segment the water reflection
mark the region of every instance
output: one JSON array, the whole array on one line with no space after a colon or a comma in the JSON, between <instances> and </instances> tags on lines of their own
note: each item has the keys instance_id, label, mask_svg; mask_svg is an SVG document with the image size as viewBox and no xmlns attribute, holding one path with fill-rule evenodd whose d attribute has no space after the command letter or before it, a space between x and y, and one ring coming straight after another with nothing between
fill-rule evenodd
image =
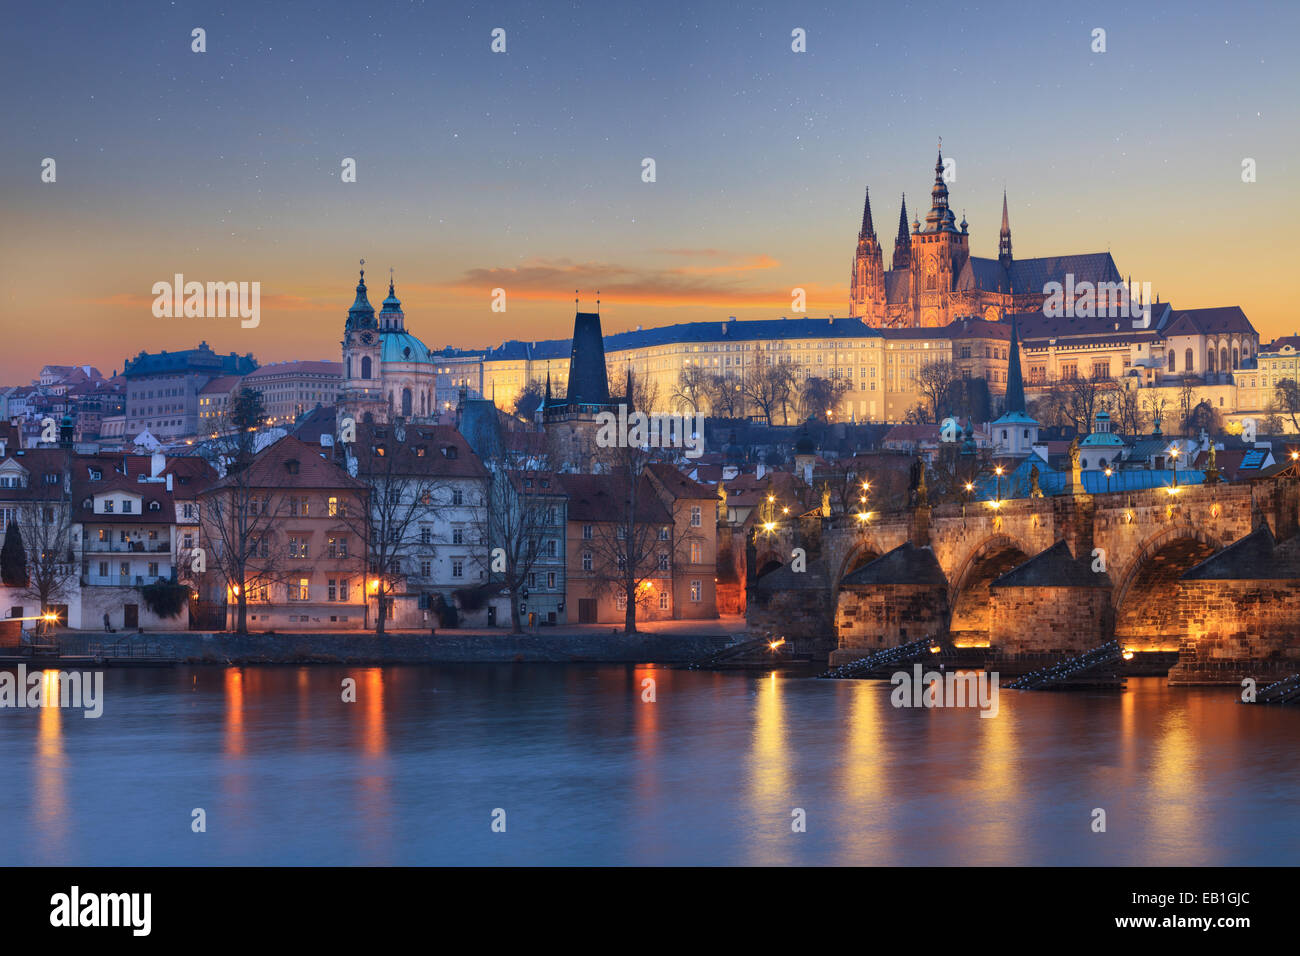
<instances>
[{"instance_id":1,"label":"water reflection","mask_svg":"<svg viewBox=\"0 0 1300 956\"><path fill-rule=\"evenodd\" d=\"M748 777L749 863L760 865L777 865L789 862L790 838L796 836L792 829L795 807L807 813L791 793L788 719L783 697L785 681L773 672L757 681L753 712L753 728Z\"/></svg>"},{"instance_id":2,"label":"water reflection","mask_svg":"<svg viewBox=\"0 0 1300 956\"><path fill-rule=\"evenodd\" d=\"M1002 691L998 716L981 720L976 709L894 708L886 682L834 682L770 674L699 673L650 667L506 666L370 668L212 668L106 671L104 718L89 721L56 708L0 710L0 800L8 809L12 839L0 845L0 864L626 863L803 864L1239 864L1292 862L1300 848L1299 708L1244 708L1231 688L1170 688L1158 679L1132 680L1124 693L1037 694ZM159 826L160 819L183 820L196 805L208 810L208 834L196 843L186 825ZM488 815L495 806L509 808L509 836L491 835ZM1088 824L1093 807L1107 810L1108 833L1095 835ZM343 679L356 679L356 703L341 700ZM807 813L807 832L790 828L795 807ZM655 702L645 700L645 680L655 680Z\"/></svg>"},{"instance_id":3,"label":"water reflection","mask_svg":"<svg viewBox=\"0 0 1300 956\"><path fill-rule=\"evenodd\" d=\"M64 852L67 838L67 818L68 812L65 789L65 759L62 728L63 712L59 706L44 706L38 712L38 721L34 787L35 825L41 842L55 859ZM57 702L59 698L59 671L46 670L40 673L43 700ZM18 688L18 693L26 693L27 688Z\"/></svg>"}]
</instances>

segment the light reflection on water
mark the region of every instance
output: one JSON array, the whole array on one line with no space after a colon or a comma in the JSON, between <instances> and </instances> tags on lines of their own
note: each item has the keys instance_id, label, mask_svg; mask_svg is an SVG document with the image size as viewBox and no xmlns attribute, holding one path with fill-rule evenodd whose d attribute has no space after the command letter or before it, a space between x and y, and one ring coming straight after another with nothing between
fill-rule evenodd
<instances>
[{"instance_id":1,"label":"light reflection on water","mask_svg":"<svg viewBox=\"0 0 1300 956\"><path fill-rule=\"evenodd\" d=\"M0 709L0 794L8 824L0 864L872 864L1138 864L1215 865L1295 862L1300 839L1300 708L1243 707L1231 688L1170 688L1158 679L1131 680L1124 694L1001 693L998 717L980 720L977 709L894 709L886 682L821 681L777 675L701 673L642 666L496 665L491 666L108 669L103 718L88 721L76 710ZM1107 833L1091 832L1093 808L1106 810ZM207 833L191 832L191 811L206 811ZM495 808L507 811L506 833L490 831ZM807 832L792 832L793 809L806 812ZM356 703L343 701L343 679L355 680ZM647 680L654 680L654 703L644 701Z\"/></svg>"}]
</instances>

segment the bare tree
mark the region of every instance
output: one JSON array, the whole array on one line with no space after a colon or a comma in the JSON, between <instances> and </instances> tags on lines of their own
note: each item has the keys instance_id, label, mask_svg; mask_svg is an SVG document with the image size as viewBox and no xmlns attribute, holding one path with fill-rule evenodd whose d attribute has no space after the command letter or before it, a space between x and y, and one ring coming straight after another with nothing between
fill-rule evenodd
<instances>
[{"instance_id":1,"label":"bare tree","mask_svg":"<svg viewBox=\"0 0 1300 956\"><path fill-rule=\"evenodd\" d=\"M954 364L947 360L939 360L925 363L917 374L917 388L929 404L929 421L935 423L939 421L942 404L948 400L952 384L959 380L959 372Z\"/></svg>"},{"instance_id":2,"label":"bare tree","mask_svg":"<svg viewBox=\"0 0 1300 956\"><path fill-rule=\"evenodd\" d=\"M1297 421L1297 416L1300 412L1300 384L1290 378L1284 378L1274 386L1273 404L1279 412L1286 414L1289 417L1293 431L1300 432L1300 421Z\"/></svg>"},{"instance_id":3,"label":"bare tree","mask_svg":"<svg viewBox=\"0 0 1300 956\"><path fill-rule=\"evenodd\" d=\"M415 560L415 553L424 543L422 526L432 522L450 505L453 492L448 482L433 475L429 456L438 452L430 441L419 439L418 426L357 424L356 442L342 445L345 465L350 476L363 483L368 491L366 503L359 500L349 508L340 503L339 523L354 534L360 543L357 557L363 567L364 581L373 586L377 604L375 628L377 636L385 633L391 597L407 580L406 566Z\"/></svg>"},{"instance_id":4,"label":"bare tree","mask_svg":"<svg viewBox=\"0 0 1300 956\"><path fill-rule=\"evenodd\" d=\"M1121 434L1133 436L1144 433L1146 421L1146 415L1141 405L1139 389L1131 388L1121 388L1116 392L1113 411L1116 426Z\"/></svg>"},{"instance_id":5,"label":"bare tree","mask_svg":"<svg viewBox=\"0 0 1300 956\"><path fill-rule=\"evenodd\" d=\"M698 413L709 399L713 375L701 365L687 365L681 369L671 397L672 406L680 412Z\"/></svg>"},{"instance_id":6,"label":"bare tree","mask_svg":"<svg viewBox=\"0 0 1300 956\"><path fill-rule=\"evenodd\" d=\"M625 607L624 633L635 634L638 606L645 607L651 598L647 582L666 573L671 575L672 560L684 538L677 530L671 511L659 496L646 470L652 458L651 450L629 446L614 446L599 449L599 475L594 477L600 493L609 500L609 521L593 522L592 538L587 543L593 553L593 576L603 590L621 596Z\"/></svg>"},{"instance_id":7,"label":"bare tree","mask_svg":"<svg viewBox=\"0 0 1300 956\"><path fill-rule=\"evenodd\" d=\"M1086 377L1076 376L1067 380L1068 392L1068 414L1077 434L1084 435L1091 433L1096 414L1104 401L1104 397L1112 386L1112 381L1108 378L1095 375Z\"/></svg>"},{"instance_id":8,"label":"bare tree","mask_svg":"<svg viewBox=\"0 0 1300 956\"><path fill-rule=\"evenodd\" d=\"M559 515L563 494L553 473L551 449L515 451L506 447L499 434L480 455L490 474L485 492L474 512L474 524L480 540L488 546L473 553L493 588L510 594L512 633L521 633L521 603L527 581L548 547L558 547L562 539Z\"/></svg>"},{"instance_id":9,"label":"bare tree","mask_svg":"<svg viewBox=\"0 0 1300 956\"><path fill-rule=\"evenodd\" d=\"M271 487L259 487L252 470L258 447L257 430L265 424L266 416L260 393L244 387L231 400L229 407L215 426L217 437L211 446L218 472L222 476L200 495L201 536L204 541L203 564L213 563L236 603L235 632L247 634L247 612L251 591L260 596L280 579L279 544L276 539L275 518L282 505L280 497Z\"/></svg>"},{"instance_id":10,"label":"bare tree","mask_svg":"<svg viewBox=\"0 0 1300 956\"><path fill-rule=\"evenodd\" d=\"M708 378L706 385L706 393L711 412L714 416L733 418L743 415L744 409L744 395L742 382L727 376L720 372L714 372Z\"/></svg>"},{"instance_id":11,"label":"bare tree","mask_svg":"<svg viewBox=\"0 0 1300 956\"><path fill-rule=\"evenodd\" d=\"M1163 395L1159 394L1159 390L1151 389L1146 398L1146 408L1147 416L1153 429L1158 425L1163 433L1168 401Z\"/></svg>"},{"instance_id":12,"label":"bare tree","mask_svg":"<svg viewBox=\"0 0 1300 956\"><path fill-rule=\"evenodd\" d=\"M796 376L793 364L784 358L775 361L768 356L762 365L756 366L752 374L746 377L742 383L742 392L745 398L754 404L770 424L774 423L774 412L780 410L784 413L783 422L788 425L788 412L795 390Z\"/></svg>"},{"instance_id":13,"label":"bare tree","mask_svg":"<svg viewBox=\"0 0 1300 956\"><path fill-rule=\"evenodd\" d=\"M31 497L18 508L17 520L18 532L27 554L27 582L21 593L36 600L42 615L51 613L52 605L60 603L74 591L80 579L74 548L75 528L72 518L69 481L70 473L66 463L58 474L58 482L54 484L43 483L31 489ZM54 622L43 619L37 622L36 633L46 633Z\"/></svg>"},{"instance_id":14,"label":"bare tree","mask_svg":"<svg viewBox=\"0 0 1300 956\"><path fill-rule=\"evenodd\" d=\"M1192 415L1197 403L1197 397L1198 379L1191 375L1185 375L1181 380L1178 395L1178 401L1180 429L1186 434L1192 429Z\"/></svg>"},{"instance_id":15,"label":"bare tree","mask_svg":"<svg viewBox=\"0 0 1300 956\"><path fill-rule=\"evenodd\" d=\"M804 415L827 420L851 385L844 379L830 379L819 376L809 376L802 384L800 391L800 407Z\"/></svg>"}]
</instances>

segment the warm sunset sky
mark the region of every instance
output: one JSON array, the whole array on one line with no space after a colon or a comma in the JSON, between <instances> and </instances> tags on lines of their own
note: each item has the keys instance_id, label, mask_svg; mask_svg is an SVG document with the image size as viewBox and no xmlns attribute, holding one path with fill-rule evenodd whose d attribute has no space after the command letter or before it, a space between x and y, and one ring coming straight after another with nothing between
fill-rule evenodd
<instances>
[{"instance_id":1,"label":"warm sunset sky","mask_svg":"<svg viewBox=\"0 0 1300 956\"><path fill-rule=\"evenodd\" d=\"M568 335L576 286L588 308L600 287L606 332L689 320L786 316L793 286L807 289L809 314L847 314L848 271L867 184L888 261L902 194L924 216L939 135L957 164L951 204L969 219L973 252L994 257L1004 185L1018 257L1111 250L1120 268L1181 308L1241 304L1265 339L1293 331L1297 256L1300 2L838 2L834 4L393 2L82 3L15 6L0 38L0 290L4 308L0 385L30 381L43 363L94 363L107 375L138 351L210 345L260 359L338 358L342 325L363 256L377 308L393 266L410 328L433 348ZM177 273L196 280L261 281L261 327L241 330L236 319L154 319L150 286ZM358 183L339 182L343 157L357 159ZM207 53L191 53L191 28L207 29ZM790 52L792 28L807 30L807 53ZM507 313L489 311L495 286L507 289ZM1090 51L1092 28L1106 28L1107 53ZM1241 182L1242 158L1257 160L1258 182ZM657 183L641 182L642 157L656 159ZM43 158L57 160L57 183L40 182ZM489 51L494 27L506 29L507 53Z\"/></svg>"}]
</instances>

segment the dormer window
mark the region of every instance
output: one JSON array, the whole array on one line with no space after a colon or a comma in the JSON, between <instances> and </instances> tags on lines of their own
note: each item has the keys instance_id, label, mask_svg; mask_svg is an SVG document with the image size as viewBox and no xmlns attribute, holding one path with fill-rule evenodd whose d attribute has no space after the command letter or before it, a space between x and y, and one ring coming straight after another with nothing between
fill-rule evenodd
<instances>
[{"instance_id":1,"label":"dormer window","mask_svg":"<svg viewBox=\"0 0 1300 956\"><path fill-rule=\"evenodd\" d=\"M90 480L95 481L102 480L102 469L90 469L89 474Z\"/></svg>"},{"instance_id":2,"label":"dormer window","mask_svg":"<svg viewBox=\"0 0 1300 956\"><path fill-rule=\"evenodd\" d=\"M114 501L111 499L105 499L103 503L103 512L109 514L114 513Z\"/></svg>"},{"instance_id":3,"label":"dormer window","mask_svg":"<svg viewBox=\"0 0 1300 956\"><path fill-rule=\"evenodd\" d=\"M457 459L457 450L456 446L446 446L444 449L444 454L447 459Z\"/></svg>"},{"instance_id":4,"label":"dormer window","mask_svg":"<svg viewBox=\"0 0 1300 956\"><path fill-rule=\"evenodd\" d=\"M425 457L427 449L426 446L421 445L415 447L415 455L417 458L421 458Z\"/></svg>"},{"instance_id":5,"label":"dormer window","mask_svg":"<svg viewBox=\"0 0 1300 956\"><path fill-rule=\"evenodd\" d=\"M157 501L151 501L149 504L149 511L156 512L160 510L160 503Z\"/></svg>"},{"instance_id":6,"label":"dormer window","mask_svg":"<svg viewBox=\"0 0 1300 956\"><path fill-rule=\"evenodd\" d=\"M293 459L286 461L285 466L289 474L300 474L300 463L297 459Z\"/></svg>"}]
</instances>

